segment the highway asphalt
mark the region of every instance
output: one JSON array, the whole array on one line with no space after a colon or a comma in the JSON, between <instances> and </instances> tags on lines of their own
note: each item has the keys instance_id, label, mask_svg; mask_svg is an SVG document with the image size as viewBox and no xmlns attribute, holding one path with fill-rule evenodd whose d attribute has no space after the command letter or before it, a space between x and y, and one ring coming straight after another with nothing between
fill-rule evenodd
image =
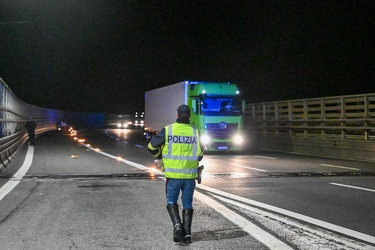
<instances>
[{"instance_id":1,"label":"highway asphalt","mask_svg":"<svg viewBox=\"0 0 375 250\"><path fill-rule=\"evenodd\" d=\"M255 249L260 250L268 248L206 204L197 199L194 200L193 243L187 247L180 246L172 241L172 225L167 212L164 192L165 188L165 180L149 172L109 158L86 148L70 137L59 132L49 132L37 137L30 167L23 177L18 180L12 177L24 164L30 149L28 145L23 145L10 165L0 173L0 188L13 181L19 181L17 185L0 200L0 235L1 249L52 249L207 249Z\"/></svg>"}]
</instances>

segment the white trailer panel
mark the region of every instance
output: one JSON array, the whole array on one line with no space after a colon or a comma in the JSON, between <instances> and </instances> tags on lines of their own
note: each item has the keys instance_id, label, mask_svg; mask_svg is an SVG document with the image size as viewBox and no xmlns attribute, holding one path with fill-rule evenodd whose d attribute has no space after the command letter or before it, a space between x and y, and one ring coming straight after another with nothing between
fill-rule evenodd
<instances>
[{"instance_id":1,"label":"white trailer panel","mask_svg":"<svg viewBox=\"0 0 375 250\"><path fill-rule=\"evenodd\" d=\"M160 131L163 127L176 121L177 115L177 109L179 105L183 104L187 104L187 91L188 83L184 82L180 82L175 84L174 84L163 87L145 92L145 129L152 131Z\"/></svg>"}]
</instances>

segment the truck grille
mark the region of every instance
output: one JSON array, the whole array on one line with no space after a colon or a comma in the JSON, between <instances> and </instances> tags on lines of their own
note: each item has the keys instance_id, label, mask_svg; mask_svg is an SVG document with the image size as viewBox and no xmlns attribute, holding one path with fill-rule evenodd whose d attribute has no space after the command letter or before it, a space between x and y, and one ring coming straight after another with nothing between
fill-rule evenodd
<instances>
[{"instance_id":1,"label":"truck grille","mask_svg":"<svg viewBox=\"0 0 375 250\"><path fill-rule=\"evenodd\" d=\"M230 138L236 133L238 126L238 124L225 124L226 125L225 128L219 124L223 124L224 123L209 123L207 124L206 125L207 131L209 136L216 139L226 139Z\"/></svg>"}]
</instances>

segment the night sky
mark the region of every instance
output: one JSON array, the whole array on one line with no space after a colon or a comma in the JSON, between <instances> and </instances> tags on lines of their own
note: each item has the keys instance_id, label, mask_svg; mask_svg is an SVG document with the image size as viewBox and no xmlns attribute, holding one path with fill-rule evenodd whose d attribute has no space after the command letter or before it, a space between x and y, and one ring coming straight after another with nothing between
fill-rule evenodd
<instances>
[{"instance_id":1,"label":"night sky","mask_svg":"<svg viewBox=\"0 0 375 250\"><path fill-rule=\"evenodd\" d=\"M340 0L336 1L269 1L204 1L64 0L0 0L0 76L20 100L41 107L63 110L120 113L129 113L143 109L144 91L186 80L203 81L221 81L237 83L247 103L369 93L375 93L375 5L375 1Z\"/></svg>"}]
</instances>

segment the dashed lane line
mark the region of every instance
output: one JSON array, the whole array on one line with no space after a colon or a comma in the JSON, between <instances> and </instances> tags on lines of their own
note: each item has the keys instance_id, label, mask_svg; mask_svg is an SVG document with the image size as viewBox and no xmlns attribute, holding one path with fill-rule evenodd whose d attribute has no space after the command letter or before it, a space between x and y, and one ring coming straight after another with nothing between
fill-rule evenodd
<instances>
[{"instance_id":1,"label":"dashed lane line","mask_svg":"<svg viewBox=\"0 0 375 250\"><path fill-rule=\"evenodd\" d=\"M321 164L319 165L329 167L337 168L348 169L355 170L359 170L361 169L348 167L334 165L326 164Z\"/></svg>"},{"instance_id":2,"label":"dashed lane line","mask_svg":"<svg viewBox=\"0 0 375 250\"><path fill-rule=\"evenodd\" d=\"M373 189L371 189L359 187L348 185L336 183L331 183L329 184L339 186L355 189L362 190L366 191L375 192L375 190Z\"/></svg>"},{"instance_id":3,"label":"dashed lane line","mask_svg":"<svg viewBox=\"0 0 375 250\"><path fill-rule=\"evenodd\" d=\"M267 172L267 170L256 168L244 166L240 164L232 163L230 164L228 165L230 165L243 168L253 170L264 172Z\"/></svg>"},{"instance_id":4,"label":"dashed lane line","mask_svg":"<svg viewBox=\"0 0 375 250\"><path fill-rule=\"evenodd\" d=\"M258 158L267 159L273 160L277 160L277 158L271 157L262 156L258 155L254 155L254 157Z\"/></svg>"}]
</instances>

